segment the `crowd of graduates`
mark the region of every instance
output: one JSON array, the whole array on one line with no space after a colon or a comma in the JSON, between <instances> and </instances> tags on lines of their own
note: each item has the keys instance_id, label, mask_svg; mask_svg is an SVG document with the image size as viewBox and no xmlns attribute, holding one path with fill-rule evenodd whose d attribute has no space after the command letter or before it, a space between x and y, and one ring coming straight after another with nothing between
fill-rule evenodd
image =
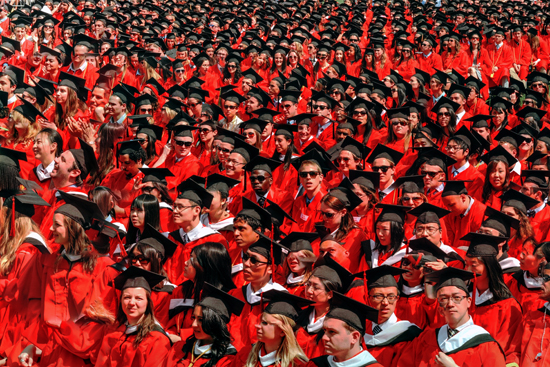
<instances>
[{"instance_id":1,"label":"crowd of graduates","mask_svg":"<svg viewBox=\"0 0 550 367\"><path fill-rule=\"evenodd\" d=\"M284 2L205 0L45 0L26 5L18 2L0 4L0 328L0 366L84 367L89 366L355 367L370 366L550 367L550 76L550 21L548 3L536 1L348 0L341 2L295 0Z\"/></svg>"}]
</instances>

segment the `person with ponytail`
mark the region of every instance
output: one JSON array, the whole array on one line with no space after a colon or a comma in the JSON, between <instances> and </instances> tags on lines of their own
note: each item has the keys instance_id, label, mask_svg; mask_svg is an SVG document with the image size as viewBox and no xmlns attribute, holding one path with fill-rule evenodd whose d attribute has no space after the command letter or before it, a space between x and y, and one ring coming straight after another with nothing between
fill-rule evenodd
<instances>
[{"instance_id":1,"label":"person with ponytail","mask_svg":"<svg viewBox=\"0 0 550 367\"><path fill-rule=\"evenodd\" d=\"M273 171L273 182L272 187L284 191L294 186L298 178L298 172L291 163L292 160L298 157L298 151L294 143L294 134L297 130L297 125L278 125L274 135L275 143L275 151L270 159L283 162L283 164Z\"/></svg>"},{"instance_id":2,"label":"person with ponytail","mask_svg":"<svg viewBox=\"0 0 550 367\"><path fill-rule=\"evenodd\" d=\"M521 345L514 340L517 333L521 333L522 308L504 282L501 268L497 259L498 246L502 241L502 237L475 233L471 233L467 235L470 244L466 256L466 270L479 274L474 280L474 287L472 291L473 303L474 301L472 316L474 323L486 329L500 345L506 357L506 364L519 363L521 349Z\"/></svg>"},{"instance_id":3,"label":"person with ponytail","mask_svg":"<svg viewBox=\"0 0 550 367\"><path fill-rule=\"evenodd\" d=\"M193 335L186 340L179 341L173 345L164 365L166 367L202 366L207 367L228 367L233 365L237 352L236 348L231 343L231 338L228 328L232 315L240 316L244 303L215 286L205 282L204 289L200 302L195 305L191 318Z\"/></svg>"}]
</instances>

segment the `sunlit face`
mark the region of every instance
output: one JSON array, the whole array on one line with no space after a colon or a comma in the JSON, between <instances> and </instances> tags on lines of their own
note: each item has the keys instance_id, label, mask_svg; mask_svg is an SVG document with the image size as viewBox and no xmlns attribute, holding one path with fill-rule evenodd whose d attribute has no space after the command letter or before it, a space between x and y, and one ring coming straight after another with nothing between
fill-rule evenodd
<instances>
[{"instance_id":1,"label":"sunlit face","mask_svg":"<svg viewBox=\"0 0 550 367\"><path fill-rule=\"evenodd\" d=\"M492 187L496 190L501 190L506 181L507 173L506 167L504 163L505 162L498 162L498 163L494 168L489 174L489 180Z\"/></svg>"},{"instance_id":2,"label":"sunlit face","mask_svg":"<svg viewBox=\"0 0 550 367\"><path fill-rule=\"evenodd\" d=\"M240 248L245 248L256 242L259 238L259 236L251 226L247 223L241 219L237 219L234 224L234 237L235 241Z\"/></svg>"},{"instance_id":3,"label":"sunlit face","mask_svg":"<svg viewBox=\"0 0 550 367\"><path fill-rule=\"evenodd\" d=\"M537 249L535 253L535 248L532 242L528 241L522 245L522 250L519 256L521 270L527 271L533 274L537 274L540 263L544 260L544 256L541 249Z\"/></svg>"},{"instance_id":4,"label":"sunlit face","mask_svg":"<svg viewBox=\"0 0 550 367\"><path fill-rule=\"evenodd\" d=\"M246 251L247 260L243 259L243 277L246 282L252 282L257 281L268 278L271 273L271 267L268 262L268 259L264 256L255 252L252 252L250 249Z\"/></svg>"},{"instance_id":5,"label":"sunlit face","mask_svg":"<svg viewBox=\"0 0 550 367\"><path fill-rule=\"evenodd\" d=\"M229 156L225 162L226 174L230 177L239 177L243 174L246 163L245 159L239 153L233 152Z\"/></svg>"},{"instance_id":6,"label":"sunlit face","mask_svg":"<svg viewBox=\"0 0 550 367\"><path fill-rule=\"evenodd\" d=\"M346 175L349 174L349 170L357 170L360 163L360 160L354 157L354 155L350 152L346 150L342 150L339 155L337 159L339 171Z\"/></svg>"},{"instance_id":7,"label":"sunlit face","mask_svg":"<svg viewBox=\"0 0 550 367\"><path fill-rule=\"evenodd\" d=\"M261 105L257 98L252 96L248 96L248 98L246 102L245 103L246 110L249 114L250 113L260 108L262 106Z\"/></svg>"},{"instance_id":8,"label":"sunlit face","mask_svg":"<svg viewBox=\"0 0 550 367\"><path fill-rule=\"evenodd\" d=\"M130 219L133 226L141 231L143 231L145 224L145 212L143 208L141 208L133 206L130 211Z\"/></svg>"},{"instance_id":9,"label":"sunlit face","mask_svg":"<svg viewBox=\"0 0 550 367\"><path fill-rule=\"evenodd\" d=\"M127 316L128 322L132 325L136 324L142 317L145 313L148 305L147 296L146 290L142 288L127 288L122 291L121 302L122 309L126 316Z\"/></svg>"},{"instance_id":10,"label":"sunlit face","mask_svg":"<svg viewBox=\"0 0 550 367\"><path fill-rule=\"evenodd\" d=\"M446 107L442 107L437 114L437 121L440 126L445 128L449 126L451 120L451 116L450 112Z\"/></svg>"},{"instance_id":11,"label":"sunlit face","mask_svg":"<svg viewBox=\"0 0 550 367\"><path fill-rule=\"evenodd\" d=\"M123 171L128 179L133 177L139 173L139 168L140 168L142 164L141 160L140 159L137 163L131 159L130 158L128 154L122 154L118 156L118 158L119 166L121 171Z\"/></svg>"},{"instance_id":12,"label":"sunlit face","mask_svg":"<svg viewBox=\"0 0 550 367\"><path fill-rule=\"evenodd\" d=\"M64 216L59 213L55 213L53 217L53 222L50 230L52 233L54 240L54 242L63 246L67 245L69 242L68 230L64 222Z\"/></svg>"},{"instance_id":13,"label":"sunlit face","mask_svg":"<svg viewBox=\"0 0 550 367\"><path fill-rule=\"evenodd\" d=\"M274 343L281 340L284 336L284 333L280 327L278 326L280 322L276 318L269 314L264 312L261 317L259 324L255 325L256 328L258 341L266 343Z\"/></svg>"},{"instance_id":14,"label":"sunlit face","mask_svg":"<svg viewBox=\"0 0 550 367\"><path fill-rule=\"evenodd\" d=\"M372 171L380 173L380 185L383 186L389 182L393 181L393 176L395 172L393 164L389 160L385 158L378 158L373 161L372 167Z\"/></svg>"},{"instance_id":15,"label":"sunlit face","mask_svg":"<svg viewBox=\"0 0 550 367\"><path fill-rule=\"evenodd\" d=\"M327 291L325 286L322 282L320 278L315 276L311 276L305 286L305 298L311 301L315 302L315 305L323 305L328 304L332 296L332 291Z\"/></svg>"},{"instance_id":16,"label":"sunlit face","mask_svg":"<svg viewBox=\"0 0 550 367\"><path fill-rule=\"evenodd\" d=\"M448 299L455 296L466 296L457 304L450 300L443 306L439 305L438 309L445 318L447 323L455 325L468 313L468 309L471 304L471 298L462 290L454 286L447 286L440 289L437 294L438 299Z\"/></svg>"},{"instance_id":17,"label":"sunlit face","mask_svg":"<svg viewBox=\"0 0 550 367\"><path fill-rule=\"evenodd\" d=\"M56 93L56 102L60 104L62 104L66 103L68 98L69 92L69 88L65 86L58 86Z\"/></svg>"},{"instance_id":18,"label":"sunlit face","mask_svg":"<svg viewBox=\"0 0 550 367\"><path fill-rule=\"evenodd\" d=\"M275 149L278 153L282 155L286 154L287 151L292 142L292 140L283 135L275 135L274 139L275 145Z\"/></svg>"},{"instance_id":19,"label":"sunlit face","mask_svg":"<svg viewBox=\"0 0 550 367\"><path fill-rule=\"evenodd\" d=\"M194 281L196 277L196 270L194 266L194 264L197 260L194 251L192 251L189 260L185 261L184 273L184 277L189 280Z\"/></svg>"},{"instance_id":20,"label":"sunlit face","mask_svg":"<svg viewBox=\"0 0 550 367\"><path fill-rule=\"evenodd\" d=\"M334 318L325 318L323 325L324 334L322 339L326 354L331 355L341 355L349 351L351 345L360 341L361 335L358 331L350 332L345 326L345 322Z\"/></svg>"},{"instance_id":21,"label":"sunlit face","mask_svg":"<svg viewBox=\"0 0 550 367\"><path fill-rule=\"evenodd\" d=\"M75 165L75 159L71 151L68 150L63 152L60 156L54 159L54 167L51 173L51 178L62 178L69 177Z\"/></svg>"},{"instance_id":22,"label":"sunlit face","mask_svg":"<svg viewBox=\"0 0 550 367\"><path fill-rule=\"evenodd\" d=\"M320 185L323 179L323 175L318 166L312 164L306 163L302 164L299 170L299 179L301 184L307 192L311 192L317 189Z\"/></svg>"},{"instance_id":23,"label":"sunlit face","mask_svg":"<svg viewBox=\"0 0 550 367\"><path fill-rule=\"evenodd\" d=\"M378 323L382 323L388 320L395 311L397 303L398 291L396 287L377 287L369 290L368 300L371 306L379 311L379 316Z\"/></svg>"}]
</instances>

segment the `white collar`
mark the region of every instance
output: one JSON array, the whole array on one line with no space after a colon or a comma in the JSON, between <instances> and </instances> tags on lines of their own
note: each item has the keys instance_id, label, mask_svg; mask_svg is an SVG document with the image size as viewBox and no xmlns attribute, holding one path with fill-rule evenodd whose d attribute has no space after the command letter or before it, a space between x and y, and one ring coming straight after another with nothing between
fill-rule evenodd
<instances>
[{"instance_id":1,"label":"white collar","mask_svg":"<svg viewBox=\"0 0 550 367\"><path fill-rule=\"evenodd\" d=\"M466 161L466 164L457 169L454 168L454 165L451 173L456 174L454 173L459 174L461 173L470 167L470 165L468 161Z\"/></svg>"},{"instance_id":2,"label":"white collar","mask_svg":"<svg viewBox=\"0 0 550 367\"><path fill-rule=\"evenodd\" d=\"M382 330L383 331L388 328L395 324L398 320L396 315L394 314L396 313L392 313L392 314L388 320L387 320L381 324L379 324L372 322L372 329L374 333L374 328L377 326L379 326Z\"/></svg>"},{"instance_id":3,"label":"white collar","mask_svg":"<svg viewBox=\"0 0 550 367\"><path fill-rule=\"evenodd\" d=\"M503 46L504 42L502 42L499 44L495 43L495 45L497 48L498 49Z\"/></svg>"},{"instance_id":4,"label":"white collar","mask_svg":"<svg viewBox=\"0 0 550 367\"><path fill-rule=\"evenodd\" d=\"M41 182L51 177L51 172L52 172L55 165L55 161L52 161L48 166L44 168L43 164L41 163L37 166L36 173L36 174L38 178Z\"/></svg>"},{"instance_id":5,"label":"white collar","mask_svg":"<svg viewBox=\"0 0 550 367\"><path fill-rule=\"evenodd\" d=\"M126 119L127 115L125 112L119 119L114 122L118 124L123 124L124 120Z\"/></svg>"},{"instance_id":6,"label":"white collar","mask_svg":"<svg viewBox=\"0 0 550 367\"><path fill-rule=\"evenodd\" d=\"M449 328L447 324L440 328L437 337L437 341L441 350L445 353L450 353L459 348L474 337L484 334L490 335L486 330L479 326L474 324L472 319L470 315L470 319L464 324L457 328L459 332L454 335L450 338L448 338L448 332Z\"/></svg>"},{"instance_id":7,"label":"white collar","mask_svg":"<svg viewBox=\"0 0 550 367\"><path fill-rule=\"evenodd\" d=\"M419 285L412 287L406 286L408 285L403 284L402 287L401 291L406 295L411 295L423 292L424 290L424 286L421 282Z\"/></svg>"},{"instance_id":8,"label":"white collar","mask_svg":"<svg viewBox=\"0 0 550 367\"><path fill-rule=\"evenodd\" d=\"M464 109L461 113L457 113L456 116L457 120L456 118L457 121L455 122L458 124L463 116L464 116L466 112Z\"/></svg>"},{"instance_id":9,"label":"white collar","mask_svg":"<svg viewBox=\"0 0 550 367\"><path fill-rule=\"evenodd\" d=\"M248 303L250 304L254 304L260 302L262 297L261 298L262 293L266 292L273 289L281 291L288 292L283 286L277 283L274 283L271 278L270 280L267 284L257 291L256 292L252 292L251 284L246 285L246 298Z\"/></svg>"},{"instance_id":10,"label":"white collar","mask_svg":"<svg viewBox=\"0 0 550 367\"><path fill-rule=\"evenodd\" d=\"M228 226L233 225L234 221L235 218L231 216L217 223L211 223L209 222L209 218L207 213L203 214L202 214L200 218L201 222L205 227L209 227L217 231Z\"/></svg>"},{"instance_id":11,"label":"white collar","mask_svg":"<svg viewBox=\"0 0 550 367\"><path fill-rule=\"evenodd\" d=\"M452 253L456 253L456 251L451 247L442 243L441 243L439 247L439 248L447 254Z\"/></svg>"},{"instance_id":12,"label":"white collar","mask_svg":"<svg viewBox=\"0 0 550 367\"><path fill-rule=\"evenodd\" d=\"M521 176L521 164L518 160L514 165L511 171L512 172L514 172L518 174L518 176Z\"/></svg>"},{"instance_id":13,"label":"white collar","mask_svg":"<svg viewBox=\"0 0 550 367\"><path fill-rule=\"evenodd\" d=\"M468 214L470 210L473 205L474 201L475 201L473 197L470 196L470 203L467 209L462 215L464 217Z\"/></svg>"},{"instance_id":14,"label":"white collar","mask_svg":"<svg viewBox=\"0 0 550 367\"><path fill-rule=\"evenodd\" d=\"M544 305L544 306L547 310L548 311L547 314L550 313L550 302L546 302Z\"/></svg>"},{"instance_id":15,"label":"white collar","mask_svg":"<svg viewBox=\"0 0 550 367\"><path fill-rule=\"evenodd\" d=\"M261 197L262 197L266 199L267 199L267 197L269 192L270 191L266 192L266 194L262 196L260 196L255 193L256 199L258 202Z\"/></svg>"},{"instance_id":16,"label":"white collar","mask_svg":"<svg viewBox=\"0 0 550 367\"><path fill-rule=\"evenodd\" d=\"M320 317L315 320L315 309L312 309L312 311L309 316L309 322L306 328L307 328L308 333L312 334L315 333L319 332L322 328L326 315Z\"/></svg>"},{"instance_id":17,"label":"white collar","mask_svg":"<svg viewBox=\"0 0 550 367\"><path fill-rule=\"evenodd\" d=\"M277 350L274 351L263 356L261 354L261 348L258 352L259 361L261 365L265 367L266 366L274 365L278 360L277 355Z\"/></svg>"},{"instance_id":18,"label":"white collar","mask_svg":"<svg viewBox=\"0 0 550 367\"><path fill-rule=\"evenodd\" d=\"M520 263L519 260L513 257L508 257L504 259L499 261L499 265L500 265L502 270L506 270L508 269L520 267Z\"/></svg>"},{"instance_id":19,"label":"white collar","mask_svg":"<svg viewBox=\"0 0 550 367\"><path fill-rule=\"evenodd\" d=\"M529 277L527 271L524 271L524 282L527 288L532 289L541 288L543 284L544 283L542 278L540 277Z\"/></svg>"},{"instance_id":20,"label":"white collar","mask_svg":"<svg viewBox=\"0 0 550 367\"><path fill-rule=\"evenodd\" d=\"M493 295L489 288L484 292L481 294L479 294L479 291L476 287L476 297L475 302L476 306L481 304L493 298Z\"/></svg>"},{"instance_id":21,"label":"white collar","mask_svg":"<svg viewBox=\"0 0 550 367\"><path fill-rule=\"evenodd\" d=\"M195 343L194 346L193 354L196 356L201 355L205 356L210 354L210 350L212 346L212 344L209 344L200 346L199 343Z\"/></svg>"},{"instance_id":22,"label":"white collar","mask_svg":"<svg viewBox=\"0 0 550 367\"><path fill-rule=\"evenodd\" d=\"M83 72L84 72L88 64L87 61L84 61L80 67L76 69L74 67L73 63L71 63L69 68L68 71L75 71L79 70Z\"/></svg>"},{"instance_id":23,"label":"white collar","mask_svg":"<svg viewBox=\"0 0 550 367\"><path fill-rule=\"evenodd\" d=\"M178 163L183 159L190 155L191 155L191 150L188 154L179 158L177 157L175 157L175 162Z\"/></svg>"},{"instance_id":24,"label":"white collar","mask_svg":"<svg viewBox=\"0 0 550 367\"><path fill-rule=\"evenodd\" d=\"M14 95L8 99L8 105L16 102L17 101L17 97L14 93Z\"/></svg>"},{"instance_id":25,"label":"white collar","mask_svg":"<svg viewBox=\"0 0 550 367\"><path fill-rule=\"evenodd\" d=\"M190 231L188 232L187 233L180 228L180 234L181 234L183 238L186 233L190 242L201 238L206 236L217 232L212 229L208 227L206 227L199 221L198 225Z\"/></svg>"},{"instance_id":26,"label":"white collar","mask_svg":"<svg viewBox=\"0 0 550 367\"><path fill-rule=\"evenodd\" d=\"M328 364L332 367L361 367L365 366L369 364L376 363L376 359L366 350L362 350L360 353L348 360L341 362L334 362L334 356L330 355L327 359Z\"/></svg>"},{"instance_id":27,"label":"white collar","mask_svg":"<svg viewBox=\"0 0 550 367\"><path fill-rule=\"evenodd\" d=\"M423 55L425 58L429 58L427 57L431 56L432 52L430 52L430 53L426 55L426 54L423 53Z\"/></svg>"},{"instance_id":28,"label":"white collar","mask_svg":"<svg viewBox=\"0 0 550 367\"><path fill-rule=\"evenodd\" d=\"M64 248L61 254L61 255L66 257L69 261L74 262L80 260L82 256L80 255L71 254L67 253L65 249Z\"/></svg>"},{"instance_id":29,"label":"white collar","mask_svg":"<svg viewBox=\"0 0 550 367\"><path fill-rule=\"evenodd\" d=\"M139 326L139 324L135 325L130 325L127 323L126 322L126 327L125 334L132 334L136 332Z\"/></svg>"},{"instance_id":30,"label":"white collar","mask_svg":"<svg viewBox=\"0 0 550 367\"><path fill-rule=\"evenodd\" d=\"M530 209L536 214L538 213L545 208L546 204L544 203L538 207L534 209Z\"/></svg>"},{"instance_id":31,"label":"white collar","mask_svg":"<svg viewBox=\"0 0 550 367\"><path fill-rule=\"evenodd\" d=\"M387 188L383 190L379 190L379 192L382 192L387 195L391 193L394 189L393 184L394 186L394 182L392 182Z\"/></svg>"},{"instance_id":32,"label":"white collar","mask_svg":"<svg viewBox=\"0 0 550 367\"><path fill-rule=\"evenodd\" d=\"M441 183L441 184L437 186L437 187L432 190L436 192L441 192L443 191L445 186L444 183Z\"/></svg>"},{"instance_id":33,"label":"white collar","mask_svg":"<svg viewBox=\"0 0 550 367\"><path fill-rule=\"evenodd\" d=\"M290 273L286 281L287 284L295 284L299 283L303 281L305 277L305 274L304 274L300 276L294 276L293 273Z\"/></svg>"}]
</instances>

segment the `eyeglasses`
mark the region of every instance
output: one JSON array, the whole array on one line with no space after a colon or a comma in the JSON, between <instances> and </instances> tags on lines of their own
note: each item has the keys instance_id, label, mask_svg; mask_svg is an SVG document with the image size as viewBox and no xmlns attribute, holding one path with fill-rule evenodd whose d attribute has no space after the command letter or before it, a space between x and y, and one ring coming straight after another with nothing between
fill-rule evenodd
<instances>
[{"instance_id":1,"label":"eyeglasses","mask_svg":"<svg viewBox=\"0 0 550 367\"><path fill-rule=\"evenodd\" d=\"M320 59L326 59L327 57L328 56L324 54L320 54L316 56Z\"/></svg>"},{"instance_id":2,"label":"eyeglasses","mask_svg":"<svg viewBox=\"0 0 550 367\"><path fill-rule=\"evenodd\" d=\"M239 108L237 107L239 106L224 105L223 107L226 109L231 110Z\"/></svg>"},{"instance_id":3,"label":"eyeglasses","mask_svg":"<svg viewBox=\"0 0 550 367\"><path fill-rule=\"evenodd\" d=\"M523 104L526 105L535 105L534 101L528 100L524 100Z\"/></svg>"},{"instance_id":4,"label":"eyeglasses","mask_svg":"<svg viewBox=\"0 0 550 367\"><path fill-rule=\"evenodd\" d=\"M542 83L534 83L530 86L537 88L539 87L543 87L546 86Z\"/></svg>"},{"instance_id":5,"label":"eyeglasses","mask_svg":"<svg viewBox=\"0 0 550 367\"><path fill-rule=\"evenodd\" d=\"M207 134L213 131L213 130L205 128L198 130L201 132L199 133L206 134Z\"/></svg>"},{"instance_id":6,"label":"eyeglasses","mask_svg":"<svg viewBox=\"0 0 550 367\"><path fill-rule=\"evenodd\" d=\"M432 46L428 43L422 43L422 46L427 47Z\"/></svg>"},{"instance_id":7,"label":"eyeglasses","mask_svg":"<svg viewBox=\"0 0 550 367\"><path fill-rule=\"evenodd\" d=\"M393 294L392 294L385 296L381 294L376 294L369 297L378 302L383 302L384 299L387 299L388 303L392 304L397 300L398 296Z\"/></svg>"},{"instance_id":8,"label":"eyeglasses","mask_svg":"<svg viewBox=\"0 0 550 367\"><path fill-rule=\"evenodd\" d=\"M294 106L291 104L283 104L285 105L281 105L283 109L288 109Z\"/></svg>"},{"instance_id":9,"label":"eyeglasses","mask_svg":"<svg viewBox=\"0 0 550 367\"><path fill-rule=\"evenodd\" d=\"M53 29L54 27L55 26L48 25L44 25L43 28L46 29Z\"/></svg>"},{"instance_id":10,"label":"eyeglasses","mask_svg":"<svg viewBox=\"0 0 550 367\"><path fill-rule=\"evenodd\" d=\"M268 178L264 176L250 176L250 180L251 182L258 181L260 183L262 183Z\"/></svg>"},{"instance_id":11,"label":"eyeglasses","mask_svg":"<svg viewBox=\"0 0 550 367\"><path fill-rule=\"evenodd\" d=\"M328 106L318 105L312 105L312 107L315 111L317 109L324 110L328 109Z\"/></svg>"},{"instance_id":12,"label":"eyeglasses","mask_svg":"<svg viewBox=\"0 0 550 367\"><path fill-rule=\"evenodd\" d=\"M143 115L144 114L150 114L154 111L153 110L152 108L142 108L140 109Z\"/></svg>"},{"instance_id":13,"label":"eyeglasses","mask_svg":"<svg viewBox=\"0 0 550 367\"><path fill-rule=\"evenodd\" d=\"M321 214L320 215L325 217L329 219L335 217L333 216L337 213L332 213L324 212L320 210L319 211L317 211Z\"/></svg>"},{"instance_id":14,"label":"eyeglasses","mask_svg":"<svg viewBox=\"0 0 550 367\"><path fill-rule=\"evenodd\" d=\"M467 296L464 296L454 295L450 297L442 296L437 298L437 300L440 306L444 307L447 306L450 300L455 304L459 304L461 303L463 299L467 298Z\"/></svg>"},{"instance_id":15,"label":"eyeglasses","mask_svg":"<svg viewBox=\"0 0 550 367\"><path fill-rule=\"evenodd\" d=\"M452 115L448 112L440 112L436 115L441 116L449 117Z\"/></svg>"},{"instance_id":16,"label":"eyeglasses","mask_svg":"<svg viewBox=\"0 0 550 367\"><path fill-rule=\"evenodd\" d=\"M253 132L248 132L244 134L249 138L251 138L255 137L255 133Z\"/></svg>"},{"instance_id":17,"label":"eyeglasses","mask_svg":"<svg viewBox=\"0 0 550 367\"><path fill-rule=\"evenodd\" d=\"M337 90L334 90L330 92L330 95L338 95L341 93Z\"/></svg>"},{"instance_id":18,"label":"eyeglasses","mask_svg":"<svg viewBox=\"0 0 550 367\"><path fill-rule=\"evenodd\" d=\"M461 150L465 149L461 147L456 145L449 145L445 147L445 150L449 152L456 152L460 150Z\"/></svg>"},{"instance_id":19,"label":"eyeglasses","mask_svg":"<svg viewBox=\"0 0 550 367\"><path fill-rule=\"evenodd\" d=\"M407 202L412 201L416 203L420 203L423 202L423 198L421 197L402 197L402 201L405 202Z\"/></svg>"},{"instance_id":20,"label":"eyeglasses","mask_svg":"<svg viewBox=\"0 0 550 367\"><path fill-rule=\"evenodd\" d=\"M143 187L142 189L142 193L146 194L150 194L154 189L155 191L155 187L151 186L146 186L148 187Z\"/></svg>"},{"instance_id":21,"label":"eyeglasses","mask_svg":"<svg viewBox=\"0 0 550 367\"><path fill-rule=\"evenodd\" d=\"M251 265L265 264L269 264L269 262L267 262L261 261L256 258L251 256L246 253L245 252L242 256L242 259L243 263L249 260Z\"/></svg>"},{"instance_id":22,"label":"eyeglasses","mask_svg":"<svg viewBox=\"0 0 550 367\"><path fill-rule=\"evenodd\" d=\"M384 173L385 173L392 167L390 166L372 166L373 172L377 172L380 171Z\"/></svg>"},{"instance_id":23,"label":"eyeglasses","mask_svg":"<svg viewBox=\"0 0 550 367\"><path fill-rule=\"evenodd\" d=\"M400 125L403 126L407 126L408 122L406 121L393 121L392 124L394 126Z\"/></svg>"},{"instance_id":24,"label":"eyeglasses","mask_svg":"<svg viewBox=\"0 0 550 367\"><path fill-rule=\"evenodd\" d=\"M356 116L363 116L367 115L367 111L353 111L353 115Z\"/></svg>"},{"instance_id":25,"label":"eyeglasses","mask_svg":"<svg viewBox=\"0 0 550 367\"><path fill-rule=\"evenodd\" d=\"M292 56L288 56L288 59L296 59L299 57L295 55L290 55Z\"/></svg>"},{"instance_id":26,"label":"eyeglasses","mask_svg":"<svg viewBox=\"0 0 550 367\"><path fill-rule=\"evenodd\" d=\"M192 108L195 108L197 106L203 104L201 103L188 103L188 106Z\"/></svg>"},{"instance_id":27,"label":"eyeglasses","mask_svg":"<svg viewBox=\"0 0 550 367\"><path fill-rule=\"evenodd\" d=\"M524 144L529 144L531 143L533 139L531 138L525 138L525 141L521 143Z\"/></svg>"},{"instance_id":28,"label":"eyeglasses","mask_svg":"<svg viewBox=\"0 0 550 367\"><path fill-rule=\"evenodd\" d=\"M356 39L351 39L348 41L353 42L357 42L360 40Z\"/></svg>"},{"instance_id":29,"label":"eyeglasses","mask_svg":"<svg viewBox=\"0 0 550 367\"><path fill-rule=\"evenodd\" d=\"M236 65L230 64L228 64L227 67L229 69L235 69L236 67Z\"/></svg>"},{"instance_id":30,"label":"eyeglasses","mask_svg":"<svg viewBox=\"0 0 550 367\"><path fill-rule=\"evenodd\" d=\"M432 178L434 178L437 174L442 173L443 173L443 171L433 172L425 171L421 171L421 176L428 176Z\"/></svg>"},{"instance_id":31,"label":"eyeglasses","mask_svg":"<svg viewBox=\"0 0 550 367\"><path fill-rule=\"evenodd\" d=\"M225 153L229 153L233 150L230 149L224 148L219 147L218 150L220 152Z\"/></svg>"},{"instance_id":32,"label":"eyeglasses","mask_svg":"<svg viewBox=\"0 0 550 367\"><path fill-rule=\"evenodd\" d=\"M132 264L133 265L137 264L139 262L141 265L146 266L150 263L150 260L141 255L138 256L133 257L135 256L130 257L130 261Z\"/></svg>"},{"instance_id":33,"label":"eyeglasses","mask_svg":"<svg viewBox=\"0 0 550 367\"><path fill-rule=\"evenodd\" d=\"M175 140L174 143L179 146L191 147L192 143L192 142L187 141L183 141Z\"/></svg>"},{"instance_id":34,"label":"eyeglasses","mask_svg":"<svg viewBox=\"0 0 550 367\"><path fill-rule=\"evenodd\" d=\"M441 228L431 226L429 227L419 227L415 228L414 233L418 235L418 234L422 234L425 233L428 235L432 235L436 233Z\"/></svg>"},{"instance_id":35,"label":"eyeglasses","mask_svg":"<svg viewBox=\"0 0 550 367\"><path fill-rule=\"evenodd\" d=\"M245 165L245 163L241 163L236 161L237 160L226 160L225 165L226 163L226 166L230 164L235 165Z\"/></svg>"},{"instance_id":36,"label":"eyeglasses","mask_svg":"<svg viewBox=\"0 0 550 367\"><path fill-rule=\"evenodd\" d=\"M180 74L180 73L184 73L186 71L183 69L177 69L176 68L175 73Z\"/></svg>"},{"instance_id":37,"label":"eyeglasses","mask_svg":"<svg viewBox=\"0 0 550 367\"><path fill-rule=\"evenodd\" d=\"M301 178L307 178L309 176L313 177L311 178L315 178L321 173L314 171L302 171L298 173Z\"/></svg>"},{"instance_id":38,"label":"eyeglasses","mask_svg":"<svg viewBox=\"0 0 550 367\"><path fill-rule=\"evenodd\" d=\"M194 205L188 206L186 206L174 204L173 209L175 211L183 211L187 209L195 207Z\"/></svg>"}]
</instances>

